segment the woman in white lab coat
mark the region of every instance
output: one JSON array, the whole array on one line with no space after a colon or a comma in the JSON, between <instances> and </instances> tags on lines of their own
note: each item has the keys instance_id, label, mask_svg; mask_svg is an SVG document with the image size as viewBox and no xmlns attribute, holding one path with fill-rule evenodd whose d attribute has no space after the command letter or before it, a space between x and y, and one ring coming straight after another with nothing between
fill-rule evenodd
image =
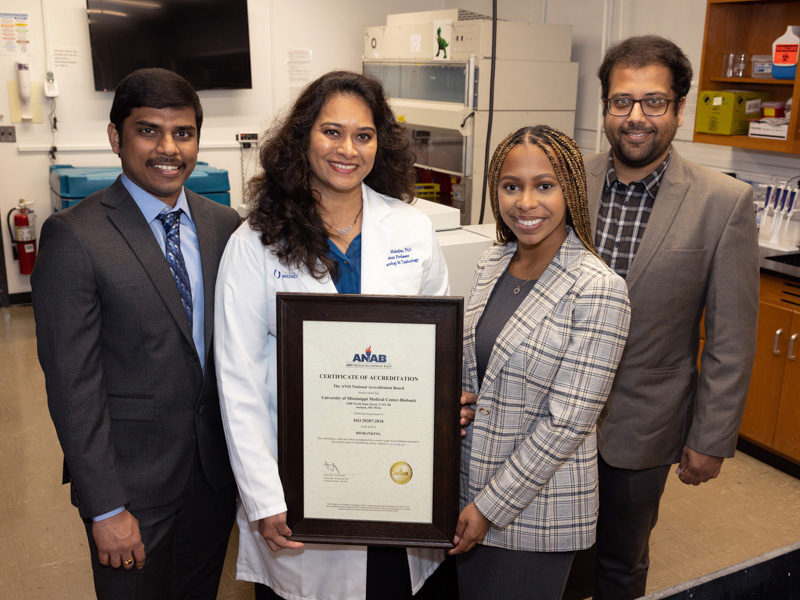
<instances>
[{"instance_id":1,"label":"woman in white lab coat","mask_svg":"<svg viewBox=\"0 0 800 600\"><path fill-rule=\"evenodd\" d=\"M413 161L402 126L397 123L378 81L355 73L333 71L308 85L283 121L270 130L259 154L263 173L250 181L251 216L231 237L220 265L215 300L215 351L221 407L229 453L242 501L237 515L240 532L237 578L256 582L256 598L323 599L405 598L418 591L444 558L442 550L412 549L392 555L366 547L304 544L292 541L286 522L286 505L277 465L276 292L443 295L449 292L447 269L431 221L407 203L413 192ZM392 262L389 257L401 247L410 260Z\"/></svg>"}]
</instances>

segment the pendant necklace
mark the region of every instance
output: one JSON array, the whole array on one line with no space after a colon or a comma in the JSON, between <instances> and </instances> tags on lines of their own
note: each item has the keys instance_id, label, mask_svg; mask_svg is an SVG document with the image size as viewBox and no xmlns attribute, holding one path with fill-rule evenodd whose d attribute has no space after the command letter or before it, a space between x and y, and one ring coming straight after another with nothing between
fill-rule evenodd
<instances>
[{"instance_id":1,"label":"pendant necklace","mask_svg":"<svg viewBox=\"0 0 800 600\"><path fill-rule=\"evenodd\" d=\"M516 287L514 289L514 296L520 293L522 287L533 279L524 280L521 284L519 279L511 272L511 262L509 265L508 271L514 278L516 283ZM512 263L515 261L519 263L519 259L518 255L515 255L514 260L513 258Z\"/></svg>"},{"instance_id":2,"label":"pendant necklace","mask_svg":"<svg viewBox=\"0 0 800 600\"><path fill-rule=\"evenodd\" d=\"M363 202L353 222L349 226L341 228L333 227L335 226L330 226L342 236L346 236L351 230L356 223L363 210Z\"/></svg>"},{"instance_id":3,"label":"pendant necklace","mask_svg":"<svg viewBox=\"0 0 800 600\"><path fill-rule=\"evenodd\" d=\"M520 280L518 279L512 274L516 282L516 286L514 290L514 294L517 295L520 291L522 287L530 281L531 280L526 280L520 284Z\"/></svg>"}]
</instances>

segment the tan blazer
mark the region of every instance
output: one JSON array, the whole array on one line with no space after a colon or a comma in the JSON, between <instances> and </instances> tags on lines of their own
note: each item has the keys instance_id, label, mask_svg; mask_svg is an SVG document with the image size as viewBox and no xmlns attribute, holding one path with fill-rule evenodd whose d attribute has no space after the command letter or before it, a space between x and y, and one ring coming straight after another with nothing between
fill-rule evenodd
<instances>
[{"instance_id":1,"label":"tan blazer","mask_svg":"<svg viewBox=\"0 0 800 600\"><path fill-rule=\"evenodd\" d=\"M759 277L757 232L754 215L752 187L739 180L685 160L675 151L663 177L646 230L626 280L632 313L629 336L610 396L599 423L599 451L611 466L630 469L641 469L678 462L684 445L704 454L727 458L733 455L749 383L756 342ZM588 157L585 162L593 233L595 229L606 175L608 153ZM701 320L705 308L706 341L702 353L702 371L698 376L697 363Z\"/></svg>"}]
</instances>

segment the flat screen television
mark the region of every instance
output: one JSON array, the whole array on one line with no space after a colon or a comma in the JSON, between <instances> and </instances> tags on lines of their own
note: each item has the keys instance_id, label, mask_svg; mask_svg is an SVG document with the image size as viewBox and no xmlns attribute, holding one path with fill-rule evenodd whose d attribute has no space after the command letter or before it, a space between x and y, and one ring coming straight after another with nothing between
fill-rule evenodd
<instances>
[{"instance_id":1,"label":"flat screen television","mask_svg":"<svg viewBox=\"0 0 800 600\"><path fill-rule=\"evenodd\" d=\"M112 91L124 76L138 68L159 67L171 70L185 77L197 90L210 89L247 89L252 88L247 5L247 0L87 0L87 7L95 85L96 91Z\"/></svg>"}]
</instances>

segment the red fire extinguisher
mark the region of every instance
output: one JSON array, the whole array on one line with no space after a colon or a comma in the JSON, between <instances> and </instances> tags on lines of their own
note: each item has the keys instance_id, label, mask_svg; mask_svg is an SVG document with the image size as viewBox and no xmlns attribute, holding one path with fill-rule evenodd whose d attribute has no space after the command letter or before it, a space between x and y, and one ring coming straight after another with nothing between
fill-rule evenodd
<instances>
[{"instance_id":1,"label":"red fire extinguisher","mask_svg":"<svg viewBox=\"0 0 800 600\"><path fill-rule=\"evenodd\" d=\"M34 211L28 205L35 203L20 200L18 207L11 210L7 216L7 222L12 241L13 254L14 258L19 260L20 275L28 275L32 273L36 256L35 221ZM12 213L14 217L14 226L12 230L11 219Z\"/></svg>"}]
</instances>

